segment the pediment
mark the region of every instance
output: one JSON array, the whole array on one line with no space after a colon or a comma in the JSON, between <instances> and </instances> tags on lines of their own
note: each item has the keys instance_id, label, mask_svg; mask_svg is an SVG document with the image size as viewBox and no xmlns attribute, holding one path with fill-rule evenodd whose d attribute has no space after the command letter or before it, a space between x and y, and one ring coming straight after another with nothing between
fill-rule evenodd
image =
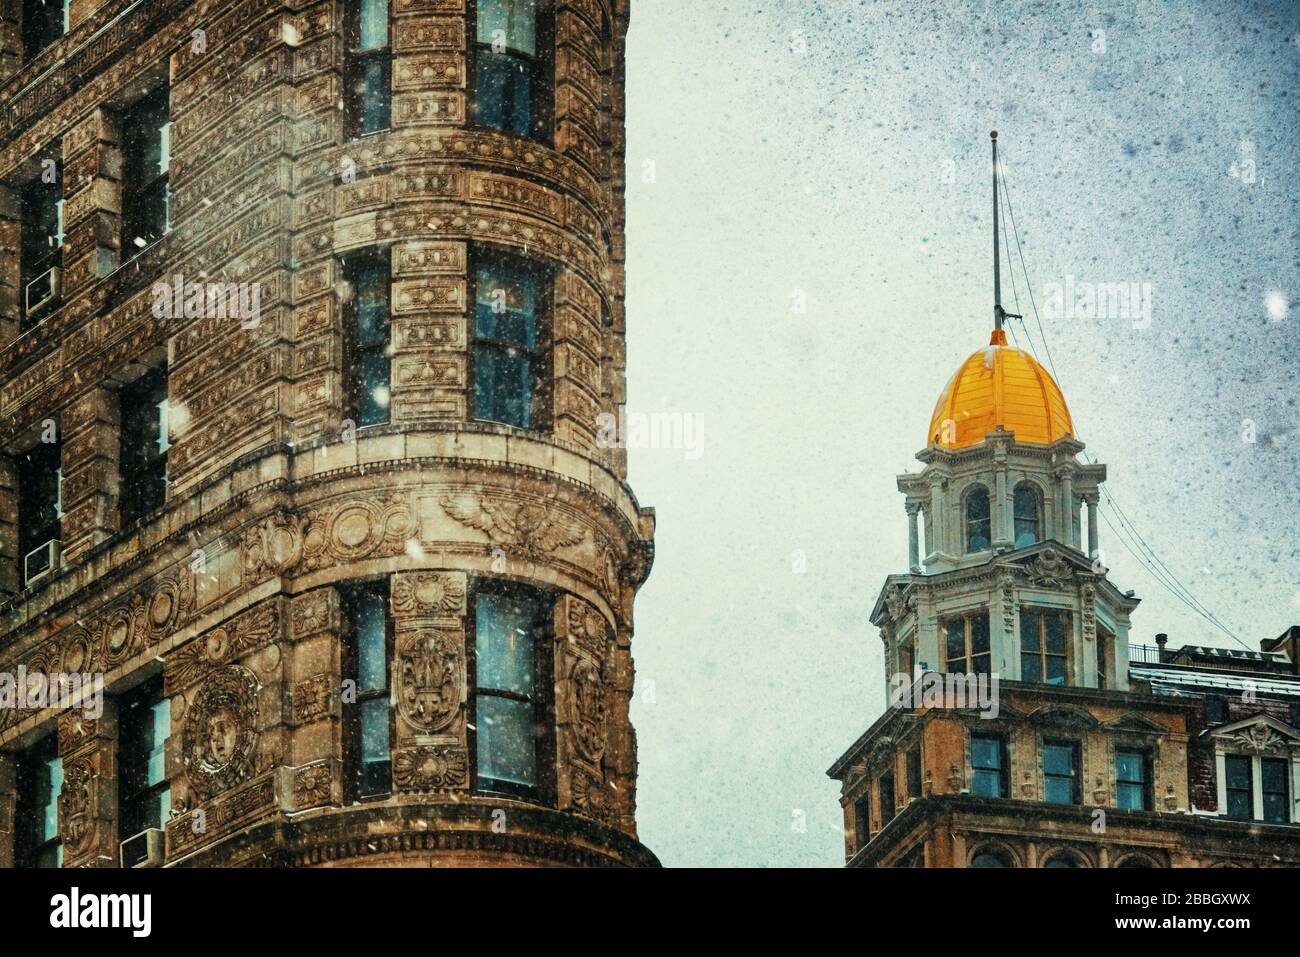
<instances>
[{"instance_id":1,"label":"pediment","mask_svg":"<svg viewBox=\"0 0 1300 957\"><path fill-rule=\"evenodd\" d=\"M1110 731L1150 734L1168 734L1168 729L1153 721L1140 713L1130 712L1104 725L1104 729Z\"/></svg>"},{"instance_id":2,"label":"pediment","mask_svg":"<svg viewBox=\"0 0 1300 957\"><path fill-rule=\"evenodd\" d=\"M1073 706L1053 704L1036 709L1029 716L1029 720L1036 725L1064 730L1084 731L1098 727L1099 722L1092 714Z\"/></svg>"},{"instance_id":3,"label":"pediment","mask_svg":"<svg viewBox=\"0 0 1300 957\"><path fill-rule=\"evenodd\" d=\"M1032 585L1052 588L1066 586L1075 580L1079 571L1094 575L1091 563L1080 553L1055 541L1050 541L1040 544L1027 554L1013 562Z\"/></svg>"},{"instance_id":4,"label":"pediment","mask_svg":"<svg viewBox=\"0 0 1300 957\"><path fill-rule=\"evenodd\" d=\"M1212 729L1207 733L1230 749L1252 752L1279 752L1300 748L1300 730L1270 715L1260 714Z\"/></svg>"}]
</instances>

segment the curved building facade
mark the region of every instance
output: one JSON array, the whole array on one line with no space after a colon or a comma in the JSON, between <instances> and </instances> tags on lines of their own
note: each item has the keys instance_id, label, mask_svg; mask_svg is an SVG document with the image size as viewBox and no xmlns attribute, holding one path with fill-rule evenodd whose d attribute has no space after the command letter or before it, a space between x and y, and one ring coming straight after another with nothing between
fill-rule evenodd
<instances>
[{"instance_id":1,"label":"curved building facade","mask_svg":"<svg viewBox=\"0 0 1300 957\"><path fill-rule=\"evenodd\" d=\"M247 0L243 2L76 0L64 5L5 0L0 123L3 234L0 409L3 600L0 630L0 766L0 863L24 866L657 864L636 836L636 744L630 723L632 603L652 564L653 512L637 504L609 426L624 400L623 0ZM78 680L103 682L102 702L58 696Z\"/></svg>"}]
</instances>

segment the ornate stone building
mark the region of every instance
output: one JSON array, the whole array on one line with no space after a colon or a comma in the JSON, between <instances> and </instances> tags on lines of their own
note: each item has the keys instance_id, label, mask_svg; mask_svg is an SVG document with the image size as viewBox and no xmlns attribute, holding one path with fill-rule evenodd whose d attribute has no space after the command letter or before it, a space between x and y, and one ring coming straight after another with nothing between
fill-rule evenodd
<instances>
[{"instance_id":1,"label":"ornate stone building","mask_svg":"<svg viewBox=\"0 0 1300 957\"><path fill-rule=\"evenodd\" d=\"M1104 466L1085 464L1066 403L1050 374L1027 354L1006 345L1000 310L992 341L962 364L937 402L919 472L898 477L910 529L909 572L889 576L870 616L883 641L889 708L828 771L841 785L849 866L1028 867L1300 866L1300 626L1262 644L1261 653L1185 647L1180 651L1129 644L1130 618L1139 601L1111 583L1098 553L1097 507Z\"/></svg>"},{"instance_id":2,"label":"ornate stone building","mask_svg":"<svg viewBox=\"0 0 1300 957\"><path fill-rule=\"evenodd\" d=\"M0 717L0 864L29 865L656 864L636 838L636 746L630 721L632 602L652 563L653 514L628 489L624 454L600 440L601 417L624 403L623 53L628 0L0 0L0 369L0 585L0 672L12 676ZM34 698L47 675L103 675L103 713Z\"/></svg>"}]
</instances>

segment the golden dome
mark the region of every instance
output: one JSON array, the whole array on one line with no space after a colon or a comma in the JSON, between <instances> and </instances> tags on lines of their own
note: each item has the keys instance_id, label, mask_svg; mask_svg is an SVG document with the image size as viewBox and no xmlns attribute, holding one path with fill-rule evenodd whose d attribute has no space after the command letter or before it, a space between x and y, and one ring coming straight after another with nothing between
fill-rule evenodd
<instances>
[{"instance_id":1,"label":"golden dome","mask_svg":"<svg viewBox=\"0 0 1300 957\"><path fill-rule=\"evenodd\" d=\"M1022 350L1008 347L1003 330L994 330L989 346L972 354L953 376L936 404L930 426L928 444L952 450L976 446L999 427L1014 433L1017 441L1038 444L1049 444L1065 437L1074 437L1074 428L1063 394L1048 372L1032 357Z\"/></svg>"}]
</instances>

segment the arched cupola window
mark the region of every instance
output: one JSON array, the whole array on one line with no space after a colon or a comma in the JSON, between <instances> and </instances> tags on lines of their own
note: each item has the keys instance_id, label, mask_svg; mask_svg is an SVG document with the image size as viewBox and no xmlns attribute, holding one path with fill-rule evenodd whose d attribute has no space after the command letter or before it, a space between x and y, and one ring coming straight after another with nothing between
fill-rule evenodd
<instances>
[{"instance_id":1,"label":"arched cupola window","mask_svg":"<svg viewBox=\"0 0 1300 957\"><path fill-rule=\"evenodd\" d=\"M967 493L965 501L966 551L970 553L991 549L990 500L988 490L981 486L976 486Z\"/></svg>"},{"instance_id":2,"label":"arched cupola window","mask_svg":"<svg viewBox=\"0 0 1300 957\"><path fill-rule=\"evenodd\" d=\"M1041 529L1041 509L1038 493L1030 483L1022 483L1015 488L1013 505L1014 519L1014 547L1019 548L1031 545L1042 540Z\"/></svg>"}]
</instances>

